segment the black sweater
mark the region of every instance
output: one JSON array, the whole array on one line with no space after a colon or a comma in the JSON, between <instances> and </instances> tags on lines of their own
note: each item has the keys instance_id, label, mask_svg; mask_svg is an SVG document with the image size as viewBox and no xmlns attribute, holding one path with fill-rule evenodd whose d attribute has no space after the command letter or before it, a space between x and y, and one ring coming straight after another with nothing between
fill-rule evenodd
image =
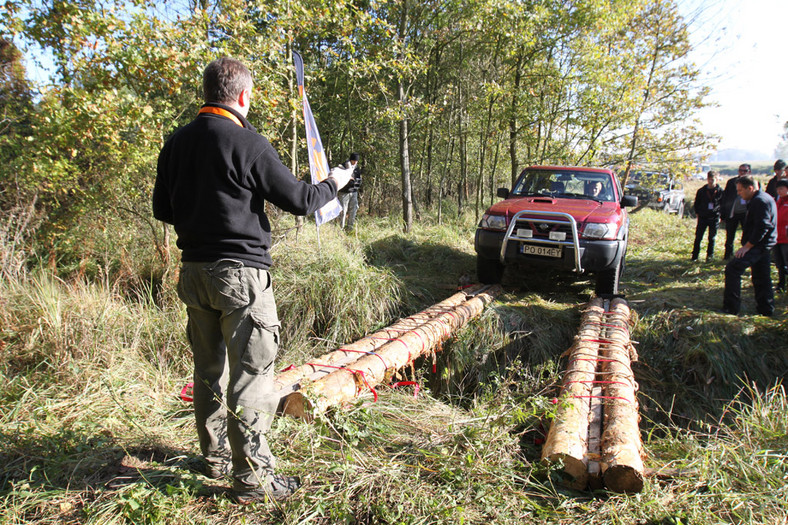
<instances>
[{"instance_id":1,"label":"black sweater","mask_svg":"<svg viewBox=\"0 0 788 525\"><path fill-rule=\"evenodd\" d=\"M704 185L697 191L694 203L694 207L697 217L708 219L715 219L719 220L720 214L723 191L719 185L715 185L714 189L709 189L708 185Z\"/></svg>"},{"instance_id":2,"label":"black sweater","mask_svg":"<svg viewBox=\"0 0 788 525\"><path fill-rule=\"evenodd\" d=\"M298 215L307 215L317 210L336 196L337 190L333 182L324 181L316 185L297 180L281 161L270 143L255 130L236 110L219 104L209 104L229 111L241 120L243 128L225 116L214 114L200 114L190 123L177 131L168 139L159 155L156 180L153 195L153 210L155 218L174 225L178 237L177 244L182 251L182 260L190 262L210 262L225 258L239 260L248 266L268 269L272 262L269 251L271 243L271 228L264 208L266 200L288 212Z\"/></svg>"},{"instance_id":3,"label":"black sweater","mask_svg":"<svg viewBox=\"0 0 788 525\"><path fill-rule=\"evenodd\" d=\"M776 229L777 219L777 209L775 201L769 195L762 191L756 191L752 199L748 202L747 213L743 223L741 244L744 245L748 242L761 249L773 248L776 243L777 235Z\"/></svg>"}]
</instances>

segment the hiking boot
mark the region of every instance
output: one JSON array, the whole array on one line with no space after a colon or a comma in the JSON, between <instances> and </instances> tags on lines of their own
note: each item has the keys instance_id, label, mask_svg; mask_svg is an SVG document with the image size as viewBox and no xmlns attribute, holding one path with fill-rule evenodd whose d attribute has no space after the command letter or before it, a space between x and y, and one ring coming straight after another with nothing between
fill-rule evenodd
<instances>
[{"instance_id":1,"label":"hiking boot","mask_svg":"<svg viewBox=\"0 0 788 525\"><path fill-rule=\"evenodd\" d=\"M256 502L262 502L272 500L281 500L285 499L297 491L301 485L300 478L292 476L276 475L269 475L262 486L249 490L235 490L234 494L234 498L237 503L244 505Z\"/></svg>"}]
</instances>

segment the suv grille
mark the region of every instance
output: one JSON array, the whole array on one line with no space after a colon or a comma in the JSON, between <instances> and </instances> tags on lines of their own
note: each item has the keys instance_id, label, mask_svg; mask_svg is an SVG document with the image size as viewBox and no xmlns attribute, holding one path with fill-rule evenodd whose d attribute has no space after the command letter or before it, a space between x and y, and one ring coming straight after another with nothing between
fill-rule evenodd
<instances>
[{"instance_id":1,"label":"suv grille","mask_svg":"<svg viewBox=\"0 0 788 525\"><path fill-rule=\"evenodd\" d=\"M534 239L548 239L551 232L565 232L567 240L572 238L572 230L570 222L563 222L559 224L551 224L543 222L538 219L524 218L519 218L516 223L514 233L516 234L518 229L526 229L531 230ZM550 220L556 220L551 217Z\"/></svg>"}]
</instances>

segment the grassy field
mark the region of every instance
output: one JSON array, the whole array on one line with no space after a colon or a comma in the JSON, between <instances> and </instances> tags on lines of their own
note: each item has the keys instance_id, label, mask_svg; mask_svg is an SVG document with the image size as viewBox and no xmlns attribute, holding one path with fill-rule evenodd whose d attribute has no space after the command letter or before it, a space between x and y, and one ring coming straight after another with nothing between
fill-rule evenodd
<instances>
[{"instance_id":1,"label":"grassy field","mask_svg":"<svg viewBox=\"0 0 788 525\"><path fill-rule=\"evenodd\" d=\"M190 357L183 329L186 314L174 294L171 274L159 288L129 290L110 278L92 281L61 279L42 269L0 281L0 524L45 523L352 523L657 524L788 523L788 400L781 382L788 371L788 298L779 295L775 318L755 317L751 287L745 278L743 316L720 315L723 262L689 262L694 222L644 209L632 214L631 242L622 286L637 319L632 332L640 358L634 369L640 385L641 427L648 469L672 474L649 476L643 493L632 495L567 491L554 483L554 474L539 464L540 443L549 424L563 362L559 356L572 342L582 306L593 292L593 283L531 274L506 276L507 291L470 326L443 347L436 375L428 363L416 368L421 394L381 387L377 404L369 397L319 418L313 425L287 418L277 418L268 438L284 472L301 476L307 486L286 502L238 507L227 497L227 481L211 481L187 470L186 461L198 453L190 406L177 396L190 376ZM433 227L417 226L411 235L402 235L394 221L362 218L358 235L347 236L332 226L323 227L319 253L313 227L276 245L275 289L284 326L280 365L296 364L445 298L474 277L473 218Z\"/></svg>"}]
</instances>

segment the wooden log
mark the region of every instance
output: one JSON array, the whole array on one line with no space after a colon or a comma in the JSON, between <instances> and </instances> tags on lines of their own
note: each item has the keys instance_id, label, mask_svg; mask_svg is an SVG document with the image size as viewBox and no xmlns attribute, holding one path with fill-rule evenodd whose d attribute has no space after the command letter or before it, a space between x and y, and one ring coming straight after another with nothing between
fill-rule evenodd
<instances>
[{"instance_id":1,"label":"wooden log","mask_svg":"<svg viewBox=\"0 0 788 525\"><path fill-rule=\"evenodd\" d=\"M609 490L619 493L636 493L642 491L644 482L643 447L638 425L639 421L638 405L636 394L638 387L631 368L631 341L629 335L629 324L630 312L626 302L621 299L614 299L611 303L610 312L606 316L606 328L602 336L612 343L603 345L601 353L605 359L602 363L601 376L604 380L605 409L602 442L602 468L604 484Z\"/></svg>"},{"instance_id":2,"label":"wooden log","mask_svg":"<svg viewBox=\"0 0 788 525\"><path fill-rule=\"evenodd\" d=\"M310 362L297 367L293 367L277 374L275 378L275 390L280 392L281 398L299 389L301 381L307 378L313 381L334 371L338 367L345 366L357 360L367 353L373 352L389 341L398 337L407 331L414 329L440 314L452 309L483 289L483 285L475 285L448 298L424 310L400 320L389 326L350 344L344 345L340 348L310 360Z\"/></svg>"},{"instance_id":3,"label":"wooden log","mask_svg":"<svg viewBox=\"0 0 788 525\"><path fill-rule=\"evenodd\" d=\"M379 347L373 355L366 355L353 362L351 367L336 370L316 381L305 385L299 390L288 395L284 400L283 413L311 420L314 414L325 411L328 407L343 403L356 397L361 393L372 389L418 357L428 355L436 351L441 343L447 339L457 330L466 324L470 319L479 315L501 290L500 286L493 286L450 310L442 313L418 327L403 333L397 338Z\"/></svg>"},{"instance_id":4,"label":"wooden log","mask_svg":"<svg viewBox=\"0 0 788 525\"><path fill-rule=\"evenodd\" d=\"M595 384L592 389L590 405L590 415L588 439L587 466L589 479L588 484L590 489L595 490L602 489L604 486L601 470L601 441L603 426L604 409L602 395L603 397L603 390L601 385Z\"/></svg>"},{"instance_id":5,"label":"wooden log","mask_svg":"<svg viewBox=\"0 0 788 525\"><path fill-rule=\"evenodd\" d=\"M559 463L563 465L563 484L571 488L582 490L586 488L588 481L587 458L591 394L596 374L598 358L600 328L604 312L604 301L595 297L590 301L581 318L581 325L573 345L568 351L568 362L563 382L559 406L542 450L542 461L550 463Z\"/></svg>"}]
</instances>

